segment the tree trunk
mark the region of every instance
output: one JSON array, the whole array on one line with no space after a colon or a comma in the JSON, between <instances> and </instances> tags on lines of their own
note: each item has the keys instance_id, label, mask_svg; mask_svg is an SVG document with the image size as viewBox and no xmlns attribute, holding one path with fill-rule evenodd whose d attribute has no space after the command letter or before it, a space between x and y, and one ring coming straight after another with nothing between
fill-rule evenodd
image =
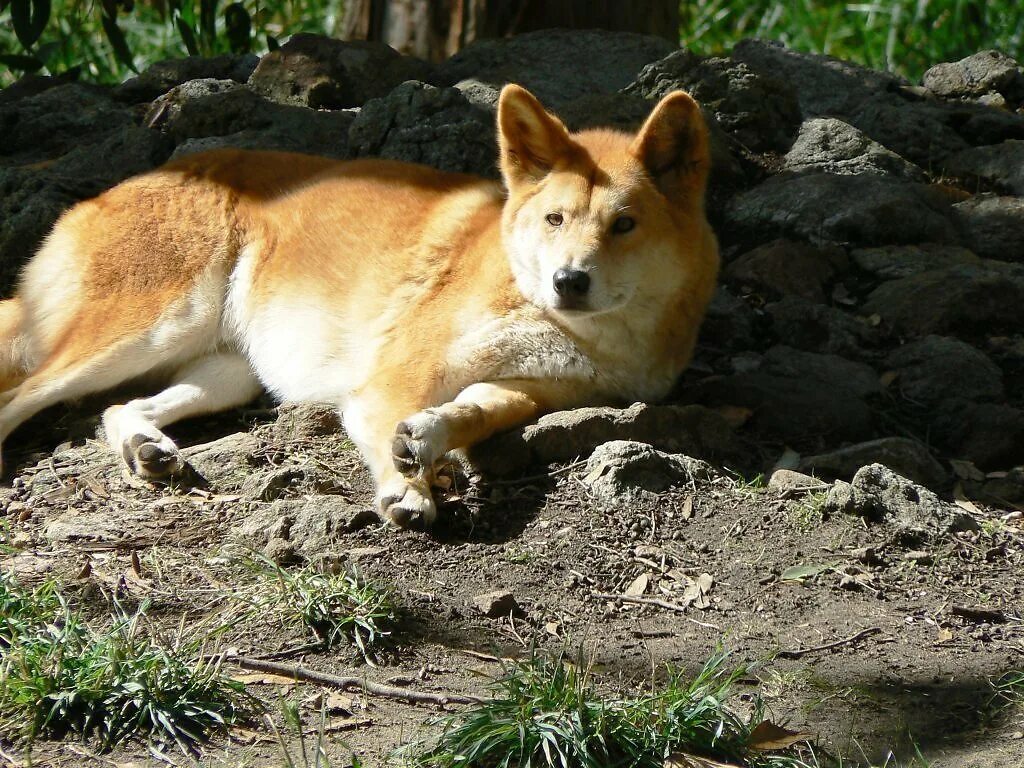
<instances>
[{"instance_id":1,"label":"tree trunk","mask_svg":"<svg viewBox=\"0 0 1024 768\"><path fill-rule=\"evenodd\" d=\"M443 60L474 40L501 37L547 28L596 29L636 32L663 37L673 42L679 42L679 0L552 0L348 0L341 26L341 38L383 41L401 52L436 61Z\"/></svg>"}]
</instances>

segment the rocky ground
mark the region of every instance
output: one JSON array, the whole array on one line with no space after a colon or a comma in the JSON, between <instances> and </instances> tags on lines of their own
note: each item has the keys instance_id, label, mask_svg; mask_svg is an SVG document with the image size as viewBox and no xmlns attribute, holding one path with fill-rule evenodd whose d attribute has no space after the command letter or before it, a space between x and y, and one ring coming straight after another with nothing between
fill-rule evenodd
<instances>
[{"instance_id":1,"label":"rocky ground","mask_svg":"<svg viewBox=\"0 0 1024 768\"><path fill-rule=\"evenodd\" d=\"M279 148L345 157L380 155L495 176L494 102L503 82L524 83L572 126L634 126L666 91L685 87L701 101L714 124L715 164L709 209L723 246L724 269L695 360L668 405L562 412L483 446L448 490L440 529L431 535L393 531L374 518L369 480L331 413L315 407L273 412L268 404L168 430L188 451L196 484L161 489L124 477L112 454L93 440L102 399L41 415L4 445L12 480L3 495L2 563L28 583L56 576L85 597L120 591L124 599L152 599L156 617L171 627L213 614L231 548L252 547L283 563L348 563L393 588L404 615L392 649L371 673L347 654L313 654L303 663L434 690L477 693L499 657L582 644L594 654L607 681L640 686L663 661L695 670L720 642L744 660L774 658L747 681L777 714L854 759L919 748L939 766L1019 766L1024 759L1021 712L990 714L991 679L1024 665L1024 150L1024 68L993 51L930 69L921 84L761 41L743 41L728 58L699 58L657 39L624 34L546 32L474 45L439 66L408 59L380 46L299 36L269 56L167 61L114 89L30 77L0 92L0 290L10 292L17 271L64 207L174 156L219 146ZM430 709L370 698L332 719L329 734L337 757L351 744L369 766L382 764L396 744L431 735ZM211 747L208 764L280 765L270 735L255 730ZM41 746L38 764L111 764L75 744ZM252 632L233 638L244 652L275 652L295 645L288 633ZM141 748L112 755L118 764L153 762ZM272 701L280 681L252 686Z\"/></svg>"}]
</instances>

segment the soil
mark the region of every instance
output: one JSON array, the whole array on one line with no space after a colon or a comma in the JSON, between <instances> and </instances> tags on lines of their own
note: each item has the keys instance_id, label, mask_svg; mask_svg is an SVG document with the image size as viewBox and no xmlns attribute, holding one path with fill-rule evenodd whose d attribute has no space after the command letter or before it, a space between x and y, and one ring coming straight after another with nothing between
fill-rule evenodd
<instances>
[{"instance_id":1,"label":"soil","mask_svg":"<svg viewBox=\"0 0 1024 768\"><path fill-rule=\"evenodd\" d=\"M446 494L439 527L430 533L405 532L358 514L350 531L337 532L315 557L320 565L352 567L393 591L401 616L374 669L350 649L297 653L310 640L300 630L253 618L234 628L221 642L239 653L426 691L480 695L503 667L496 659L582 648L594 659L597 681L606 690L637 691L663 676L666 663L694 673L720 645L736 662L757 665L743 680L736 704L743 711L759 693L775 721L815 734L821 747L850 761L885 761L889 751L908 761L917 749L936 766L1014 767L1024 765L1024 710L992 711L992 679L1024 665L1024 538L1019 511L974 506L981 531L954 533L911 546L900 543L888 524L821 512L820 496L797 498L742 480L718 466L713 479L612 503L597 498L585 482L585 465L531 466L517 478L469 483L460 475ZM149 600L154 630L170 636L222 621L231 601L223 596L245 585L246 573L232 564L240 523L283 498L306 498L316 505L340 496L359 510L372 508L372 485L351 443L326 429L279 429L274 408L253 408L168 429L181 446L228 445L224 452L193 450L188 455L206 457L207 487L150 485L124 474L115 454L93 437L103 399L52 410L21 429L4 447L11 485L1 490L6 517L0 566L29 584L56 577L82 605L103 610L114 593L126 606ZM383 766L400 745L436 736L446 709L351 693L349 709L331 714L325 730L331 765L349 765L353 751L364 766ZM151 765L274 766L286 764L276 736L265 723L213 741L196 760L170 751L160 760L142 742L101 755L74 741L36 743L33 766ZM300 699L310 750L318 730L320 687L248 673L249 690L263 699L300 766L298 737L281 723L279 697ZM489 619L473 598L499 589L510 592L522 611ZM620 595L645 574L644 597L689 606L683 611L594 597L594 593ZM282 485L259 482L281 467L296 469ZM15 760L17 749L5 743L2 749Z\"/></svg>"}]
</instances>

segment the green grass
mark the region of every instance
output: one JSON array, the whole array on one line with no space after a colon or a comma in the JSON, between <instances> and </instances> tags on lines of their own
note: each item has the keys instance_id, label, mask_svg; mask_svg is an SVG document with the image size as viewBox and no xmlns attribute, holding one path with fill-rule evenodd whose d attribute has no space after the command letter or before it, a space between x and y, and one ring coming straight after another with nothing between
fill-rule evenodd
<instances>
[{"instance_id":1,"label":"green grass","mask_svg":"<svg viewBox=\"0 0 1024 768\"><path fill-rule=\"evenodd\" d=\"M30 591L8 576L0 574L0 732L20 737L30 744L38 737L61 737L72 733L98 742L101 748L109 748L127 737L144 735L157 742L174 743L187 752L229 724L249 719L257 707L242 685L223 673L218 663L204 660L196 643L167 646L145 631L145 605L131 615L117 611L98 627L87 621L81 612L73 608L52 583Z\"/></svg>"},{"instance_id":2,"label":"green grass","mask_svg":"<svg viewBox=\"0 0 1024 768\"><path fill-rule=\"evenodd\" d=\"M739 716L728 704L736 681L747 673L745 667L727 668L727 654L717 652L692 680L673 670L659 691L630 698L607 696L597 690L586 668L562 658L547 660L538 656L509 668L494 685L493 699L449 719L436 743L409 757L409 765L419 768L446 768L471 765L480 768L610 768L621 765L636 768L661 768L672 753L694 754L750 767L808 768L816 764L792 749L775 752L757 752L747 747L751 731L763 715L758 705L750 719Z\"/></svg>"},{"instance_id":3,"label":"green grass","mask_svg":"<svg viewBox=\"0 0 1024 768\"><path fill-rule=\"evenodd\" d=\"M1024 57L1024 4L1016 0L794 0L687 0L681 3L680 42L701 54L726 54L737 41L749 36L780 40L797 50L826 53L879 69L888 69L915 80L933 63L958 59L985 48L997 48L1019 59ZM80 65L85 79L114 83L160 59L187 55L190 49L207 56L232 50L225 11L228 4L207 0L184 0L135 4L131 12L120 10L117 21L128 53L118 57L100 20L102 4L87 0L53 0L49 21L37 42L27 51L16 41L11 22L12 2L0 14L0 54L32 55L43 63L43 72L59 73ZM300 31L337 35L345 0L243 0L239 3L251 18L251 51L263 54L277 40ZM11 82L19 71L0 66L0 86ZM178 6L177 14L166 9Z\"/></svg>"},{"instance_id":4,"label":"green grass","mask_svg":"<svg viewBox=\"0 0 1024 768\"><path fill-rule=\"evenodd\" d=\"M346 643L355 645L366 660L372 662L374 650L389 633L389 627L395 621L396 611L390 594L363 578L357 572L325 573L309 567L291 573L262 555L242 560L243 565L257 576L255 585L241 598L252 606L256 615L272 612L286 623L303 625L325 649Z\"/></svg>"},{"instance_id":5,"label":"green grass","mask_svg":"<svg viewBox=\"0 0 1024 768\"><path fill-rule=\"evenodd\" d=\"M957 60L983 49L996 48L1020 60L1024 54L1024 4L1016 0L882 0L859 2L832 0L692 0L681 4L681 38L683 45L703 54L727 53L735 42L747 36L779 40L797 50L829 54L878 69L894 71L916 81L930 65L943 61Z\"/></svg>"}]
</instances>

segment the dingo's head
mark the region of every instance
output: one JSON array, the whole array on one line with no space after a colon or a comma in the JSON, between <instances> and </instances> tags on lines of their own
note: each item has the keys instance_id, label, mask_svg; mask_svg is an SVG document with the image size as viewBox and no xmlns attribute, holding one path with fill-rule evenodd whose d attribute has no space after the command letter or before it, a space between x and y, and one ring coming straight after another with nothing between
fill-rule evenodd
<instances>
[{"instance_id":1,"label":"dingo's head","mask_svg":"<svg viewBox=\"0 0 1024 768\"><path fill-rule=\"evenodd\" d=\"M678 90L662 99L635 136L609 130L588 130L573 135L526 90L510 84L501 93L498 115L501 167L508 194L503 220L503 237L517 283L527 299L566 318L586 317L677 294L691 276L716 271L717 256L704 214L703 199L710 163L707 129L699 108L690 96Z\"/></svg>"}]
</instances>

